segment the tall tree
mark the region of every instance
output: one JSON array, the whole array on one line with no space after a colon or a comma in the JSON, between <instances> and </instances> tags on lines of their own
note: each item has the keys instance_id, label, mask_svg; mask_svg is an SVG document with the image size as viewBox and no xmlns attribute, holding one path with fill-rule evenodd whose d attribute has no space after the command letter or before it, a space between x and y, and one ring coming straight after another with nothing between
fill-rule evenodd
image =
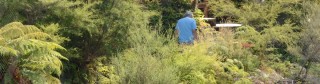
<instances>
[{"instance_id":1,"label":"tall tree","mask_svg":"<svg viewBox=\"0 0 320 84\"><path fill-rule=\"evenodd\" d=\"M307 9L305 20L303 20L303 26L304 30L303 31L297 47L297 50L295 50L291 53L295 53L294 54L302 57L301 62L302 69L301 67L301 69L298 77L302 80L303 83L307 83L308 79L311 74L309 73L311 68L313 67L310 67L317 63L320 63L320 37L320 23L319 25L320 19L320 10L316 8L320 6L317 4L310 4L310 2L305 4L306 6L306 11Z\"/></svg>"}]
</instances>

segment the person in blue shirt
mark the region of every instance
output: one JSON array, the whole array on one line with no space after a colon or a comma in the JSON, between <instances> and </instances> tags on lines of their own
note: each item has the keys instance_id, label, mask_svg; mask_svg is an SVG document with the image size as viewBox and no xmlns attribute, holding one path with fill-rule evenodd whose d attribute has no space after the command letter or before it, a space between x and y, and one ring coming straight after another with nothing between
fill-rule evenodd
<instances>
[{"instance_id":1,"label":"person in blue shirt","mask_svg":"<svg viewBox=\"0 0 320 84\"><path fill-rule=\"evenodd\" d=\"M196 29L197 28L195 19L193 19L193 13L189 11L187 11L184 16L184 18L179 19L176 25L175 31L176 35L177 37L178 35L179 44L193 44L194 40L197 40L198 38L197 34Z\"/></svg>"}]
</instances>

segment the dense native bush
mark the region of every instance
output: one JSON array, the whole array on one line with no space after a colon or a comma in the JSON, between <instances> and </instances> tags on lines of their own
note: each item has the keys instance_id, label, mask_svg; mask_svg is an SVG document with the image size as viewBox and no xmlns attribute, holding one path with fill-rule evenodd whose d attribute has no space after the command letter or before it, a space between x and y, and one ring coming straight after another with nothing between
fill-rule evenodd
<instances>
[{"instance_id":1,"label":"dense native bush","mask_svg":"<svg viewBox=\"0 0 320 84\"><path fill-rule=\"evenodd\" d=\"M220 54L212 49L218 46L223 46L207 40L198 43L193 46L179 46L172 40L163 37L156 34L143 32L139 32L136 36L133 42L138 42L133 47L126 50L121 54L113 59L112 66L114 66L116 70L116 74L120 77L120 83L181 83L185 84L204 83L232 83L236 82L240 83L244 82L246 83L250 83L249 74L243 70L245 68L241 61L234 59L228 59L218 55Z\"/></svg>"},{"instance_id":2,"label":"dense native bush","mask_svg":"<svg viewBox=\"0 0 320 84\"><path fill-rule=\"evenodd\" d=\"M197 44L194 46L187 46L183 48L185 48L182 52L184 53L177 54L175 57L175 64L178 68L178 74L182 83L190 84L199 83L207 83L214 84L219 83L217 84L223 83L227 83L244 82L248 82L248 78L249 74L248 73L244 71L244 67L242 63L239 61L235 59L229 59L223 60L223 58L217 54L214 50L209 49L215 46L220 46L210 42L208 43L201 43Z\"/></svg>"},{"instance_id":3,"label":"dense native bush","mask_svg":"<svg viewBox=\"0 0 320 84\"><path fill-rule=\"evenodd\" d=\"M214 15L218 22L233 22L245 25L238 28L223 28L219 31L215 31L214 28L209 28L203 19L203 13L194 7L191 0L23 0L0 0L0 83L41 83L88 84L101 84L136 83L140 84L147 83L175 84L179 83L184 84L196 84L200 83L219 84L226 84L235 83L239 84L262 83L274 83L282 79L294 79L304 83L318 83L319 73L319 57L317 52L319 45L318 19L316 5L320 3L320 0L209 0L210 15ZM176 39L173 39L171 33L178 19L183 17L183 13L187 10L194 10L194 14L197 21L198 29L200 40L191 46L182 46L177 44ZM59 60L68 58L68 60Z\"/></svg>"},{"instance_id":4,"label":"dense native bush","mask_svg":"<svg viewBox=\"0 0 320 84\"><path fill-rule=\"evenodd\" d=\"M96 59L95 59L93 63L91 63L88 65L87 66L89 69L89 74L87 78L88 78L89 84L97 84L95 83L104 84L119 84L119 79L120 79L118 75L116 75L115 70L116 69L112 66L109 66L109 62L108 64L107 59L106 57L100 57Z\"/></svg>"},{"instance_id":5,"label":"dense native bush","mask_svg":"<svg viewBox=\"0 0 320 84\"><path fill-rule=\"evenodd\" d=\"M173 84L178 83L178 79L179 79L176 74L176 68L172 65L172 61L173 55L177 53L178 49L176 42L167 38L159 35L158 36L156 32L148 30L148 29L141 28L136 31L137 32L132 32L132 37L131 35L130 42L134 45L130 48L121 53L116 57L112 59L112 64L115 68L116 69L116 73L120 78L120 83L124 83L145 84L155 84L153 83L162 84Z\"/></svg>"},{"instance_id":6,"label":"dense native bush","mask_svg":"<svg viewBox=\"0 0 320 84\"><path fill-rule=\"evenodd\" d=\"M56 35L64 36L70 40L65 42L62 45L66 47L68 52L63 53L69 58L69 61L64 68L65 74L62 78L66 81L74 83L87 82L86 77L87 68L86 65L92 61L97 57L106 55L109 56L113 54L117 51L120 51L129 46L126 41L127 33L128 29L132 29L141 27L145 27L147 25L148 17L144 14L152 12L142 12L138 4L133 4L128 1L120 1L116 0L112 1L111 0L105 1L99 0L93 1L89 1L93 3L89 3L75 0L71 1L65 0L33 0L29 1L9 0L0 1L1 6L1 10L0 19L0 24L1 26L8 23L12 21L20 21L24 23L38 26L45 25L53 23L59 23L61 28ZM52 30L44 28L45 31L52 31Z\"/></svg>"},{"instance_id":7,"label":"dense native bush","mask_svg":"<svg viewBox=\"0 0 320 84\"><path fill-rule=\"evenodd\" d=\"M293 79L295 73L299 73L296 65L299 61L300 57L292 54L289 52L298 44L297 40L299 39L300 31L303 30L300 26L304 24L301 22L305 17L304 13L307 13L304 6L306 1L293 1L287 0L263 1L259 2L253 1L248 0L248 1L220 0L211 0L209 2L211 11L218 19L220 18L225 19L221 22L235 22L244 24L245 26L236 29L235 35L234 37L243 45L248 44L252 46L246 49L248 53L243 53L239 54L244 56L237 59L243 59L242 61L246 67L251 66L256 66L246 70L253 71L257 69L261 69L263 73L266 72L271 71L271 72L275 71L280 74L284 77L288 77ZM257 57L253 60L260 60L255 62L249 60L255 57ZM232 55L229 56L237 56L237 55L227 52ZM245 59L244 58L248 56L251 58L249 59ZM258 65L252 65L251 63L254 63ZM229 46L226 48L233 48ZM236 42L235 40L230 42ZM314 2L313 0L309 2Z\"/></svg>"},{"instance_id":8,"label":"dense native bush","mask_svg":"<svg viewBox=\"0 0 320 84\"><path fill-rule=\"evenodd\" d=\"M158 14L152 17L151 20L151 24L160 22L161 26L164 26L161 28L161 32L163 33L170 34L174 32L166 32L169 30L173 30L175 27L176 23L179 19L183 17L184 13L189 10L189 11L193 11L194 9L194 5L192 1L190 0L136 0L139 1L146 7L144 8L148 10L157 11L158 13Z\"/></svg>"},{"instance_id":9,"label":"dense native bush","mask_svg":"<svg viewBox=\"0 0 320 84\"><path fill-rule=\"evenodd\" d=\"M260 33L253 28L249 26L244 26L237 29L235 33L237 39L241 42L247 43L251 45L251 48L247 49L250 53L248 54L250 58L240 58L248 68L247 70L251 71L255 71L257 69L265 70L265 72L269 72L270 74L275 73L272 71L276 71L276 73L280 74L285 77L293 78L293 74L296 73L297 68L293 67L293 65L290 61L294 62L296 60L292 60L289 58L296 58L296 57L285 53L283 52L287 52L291 49L289 48L292 47L296 44L294 40L297 40L297 36L294 35L290 25L285 25L281 26L277 26L267 29L266 29ZM269 80L271 81L276 82L276 80ZM274 70L270 70L271 67ZM288 57L284 56L286 55L290 57ZM245 55L247 54L243 54L241 55ZM286 57L286 59L282 58ZM250 64L253 63L255 64Z\"/></svg>"},{"instance_id":10,"label":"dense native bush","mask_svg":"<svg viewBox=\"0 0 320 84\"><path fill-rule=\"evenodd\" d=\"M317 78L317 74L319 73L314 73L310 74L312 66L317 66L317 65L319 62L320 57L319 56L319 50L320 46L318 45L320 41L319 36L320 36L319 29L320 25L317 23L320 22L320 18L319 13L320 15L320 10L316 8L320 7L319 6L319 4L312 3L308 2L310 3L305 3L304 6L305 6L307 11L305 16L306 16L304 20L302 20L303 26L302 25L303 30L301 33L300 39L298 40L298 44L294 47L291 50L293 54L301 58L300 60L299 58L299 64L301 65L301 69L297 77L297 80L301 81L303 83L315 83L318 81L313 81Z\"/></svg>"},{"instance_id":11,"label":"dense native bush","mask_svg":"<svg viewBox=\"0 0 320 84\"><path fill-rule=\"evenodd\" d=\"M287 20L292 21L293 24L297 25L301 24L299 20L303 18L301 10L301 2L300 0L296 1L286 0L276 0L270 1L258 2L254 0L250 1L244 0L245 1L225 0L209 0L210 8L210 9L213 15L219 19L223 19L220 21L225 22L236 22L249 25L253 27L257 30L260 31L266 28L271 27L278 24L284 24Z\"/></svg>"}]
</instances>

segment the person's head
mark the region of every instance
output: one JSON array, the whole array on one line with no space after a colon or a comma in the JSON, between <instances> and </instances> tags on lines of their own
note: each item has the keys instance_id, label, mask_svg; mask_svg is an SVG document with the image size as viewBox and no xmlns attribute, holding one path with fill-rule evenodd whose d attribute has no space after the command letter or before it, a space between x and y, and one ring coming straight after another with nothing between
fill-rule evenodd
<instances>
[{"instance_id":1,"label":"person's head","mask_svg":"<svg viewBox=\"0 0 320 84\"><path fill-rule=\"evenodd\" d=\"M186 14L185 12L184 17L188 17L192 18L193 17L193 13L190 11L186 11Z\"/></svg>"}]
</instances>

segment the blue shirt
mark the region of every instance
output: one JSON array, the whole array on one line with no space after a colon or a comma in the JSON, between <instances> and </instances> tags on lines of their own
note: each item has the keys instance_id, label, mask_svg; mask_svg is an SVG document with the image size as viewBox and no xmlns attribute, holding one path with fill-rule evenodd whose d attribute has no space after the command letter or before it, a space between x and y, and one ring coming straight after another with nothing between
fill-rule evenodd
<instances>
[{"instance_id":1,"label":"blue shirt","mask_svg":"<svg viewBox=\"0 0 320 84\"><path fill-rule=\"evenodd\" d=\"M193 41L194 39L192 30L196 30L196 21L192 18L188 17L184 17L186 18L183 18L179 20L178 21L178 22L175 29L179 31L179 43L193 43Z\"/></svg>"}]
</instances>

